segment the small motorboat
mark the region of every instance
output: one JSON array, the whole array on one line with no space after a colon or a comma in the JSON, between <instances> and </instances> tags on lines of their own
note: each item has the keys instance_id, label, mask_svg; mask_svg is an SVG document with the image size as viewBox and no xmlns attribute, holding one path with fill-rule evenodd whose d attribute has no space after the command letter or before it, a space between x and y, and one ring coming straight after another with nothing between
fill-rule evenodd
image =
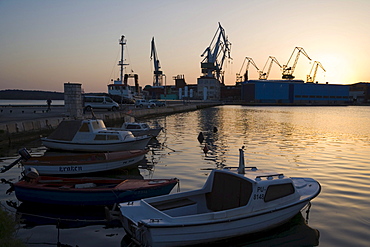
<instances>
[{"instance_id":1,"label":"small motorboat","mask_svg":"<svg viewBox=\"0 0 370 247\"><path fill-rule=\"evenodd\" d=\"M281 225L293 217L320 193L321 187L318 182L310 178L293 178L287 177L280 173L261 171L254 167L246 172L244 165L244 153L240 148L240 155L239 168L229 168L212 170L203 188L196 190L150 198L119 204L122 224L127 234L131 236L134 242L139 242L144 246L180 246L213 242L269 229Z\"/></svg>"},{"instance_id":2,"label":"small motorboat","mask_svg":"<svg viewBox=\"0 0 370 247\"><path fill-rule=\"evenodd\" d=\"M84 120L66 120L61 122L54 132L50 134L47 138L41 138L42 144L48 148L52 149L72 151L93 152L117 151L139 149L145 149L151 138L150 136L143 136L135 137L130 131L108 130L102 119L88 119Z\"/></svg>"},{"instance_id":3,"label":"small motorboat","mask_svg":"<svg viewBox=\"0 0 370 247\"><path fill-rule=\"evenodd\" d=\"M164 127L159 126L155 126L151 127L146 123L138 122L124 122L121 127L122 128L108 128L111 130L117 130L128 131L132 132L134 136L140 136L147 135L153 137L157 137L163 128Z\"/></svg>"},{"instance_id":4,"label":"small motorboat","mask_svg":"<svg viewBox=\"0 0 370 247\"><path fill-rule=\"evenodd\" d=\"M131 166L141 161L149 150L147 148L142 150L133 150L112 152L96 153L57 153L57 155L44 156L25 158L21 162L25 169L33 167L42 175L66 175L83 174L104 171Z\"/></svg>"},{"instance_id":5,"label":"small motorboat","mask_svg":"<svg viewBox=\"0 0 370 247\"><path fill-rule=\"evenodd\" d=\"M116 179L94 178L71 178L43 176L38 176L36 169L29 169L24 172L32 175L25 175L25 179L13 184L16 196L19 201L37 203L63 205L88 206L99 206L108 205L135 200L139 200L143 198L168 194L180 180L175 178L169 179Z\"/></svg>"}]
</instances>

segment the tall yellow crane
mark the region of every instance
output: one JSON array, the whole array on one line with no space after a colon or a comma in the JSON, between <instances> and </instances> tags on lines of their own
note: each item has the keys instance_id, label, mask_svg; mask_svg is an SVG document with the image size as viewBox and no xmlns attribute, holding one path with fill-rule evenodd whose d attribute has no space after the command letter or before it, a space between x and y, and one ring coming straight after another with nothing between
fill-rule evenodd
<instances>
[{"instance_id":1,"label":"tall yellow crane","mask_svg":"<svg viewBox=\"0 0 370 247\"><path fill-rule=\"evenodd\" d=\"M309 75L307 75L307 83L314 83L316 76L319 65L325 73L326 71L320 62L316 61L314 61L314 62ZM313 76L311 76L311 75L314 70Z\"/></svg>"},{"instance_id":2,"label":"tall yellow crane","mask_svg":"<svg viewBox=\"0 0 370 247\"><path fill-rule=\"evenodd\" d=\"M273 64L275 62L280 68L282 67L275 57L271 56L270 55L266 62L262 70L262 71L260 71L259 79L262 80L267 80ZM271 60L269 64L268 70L265 73L263 72L265 69L269 61L270 60Z\"/></svg>"},{"instance_id":3,"label":"tall yellow crane","mask_svg":"<svg viewBox=\"0 0 370 247\"><path fill-rule=\"evenodd\" d=\"M301 53L306 56L310 61L311 59L307 54L302 47L295 47L286 65L283 65L283 69L282 78L283 79L291 80L295 78L295 76L293 76L294 71L298 61L298 59ZM288 66L289 63L295 53L296 50L297 52L293 65L289 67Z\"/></svg>"},{"instance_id":4,"label":"tall yellow crane","mask_svg":"<svg viewBox=\"0 0 370 247\"><path fill-rule=\"evenodd\" d=\"M245 57L245 58L242 65L240 70L239 73L236 74L236 83L240 83L244 81L248 81L248 70L251 63L257 70L260 74L260 72L257 66L254 61L251 57ZM246 68L246 70L243 77L241 74L242 70L246 61L247 61Z\"/></svg>"}]
</instances>

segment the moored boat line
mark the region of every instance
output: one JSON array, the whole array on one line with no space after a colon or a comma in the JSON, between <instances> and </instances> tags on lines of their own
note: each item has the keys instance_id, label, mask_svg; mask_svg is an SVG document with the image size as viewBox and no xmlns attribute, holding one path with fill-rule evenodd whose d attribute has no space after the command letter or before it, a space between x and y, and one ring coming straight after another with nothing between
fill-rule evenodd
<instances>
[{"instance_id":1,"label":"moored boat line","mask_svg":"<svg viewBox=\"0 0 370 247\"><path fill-rule=\"evenodd\" d=\"M7 113L4 112L0 113L1 118L0 125L0 139L6 144L20 137L16 135L22 134L23 141L29 135L29 139L33 139L38 136L43 132L53 130L64 120L73 119L68 116L66 116L63 110L58 107L58 113L53 113L53 107L51 112L43 112L39 110L35 113L32 111L22 110L17 109L17 110L10 114L10 110L7 106ZM182 112L193 111L198 109L221 105L221 102L216 101L214 102L204 102L199 101L186 104L168 104L166 107L142 109L136 108L112 112L110 111L100 111L94 113L96 117L105 121L122 121L127 116L131 116L135 118L155 116L158 115L167 115ZM92 117L91 113L87 113L83 116L87 119Z\"/></svg>"}]
</instances>

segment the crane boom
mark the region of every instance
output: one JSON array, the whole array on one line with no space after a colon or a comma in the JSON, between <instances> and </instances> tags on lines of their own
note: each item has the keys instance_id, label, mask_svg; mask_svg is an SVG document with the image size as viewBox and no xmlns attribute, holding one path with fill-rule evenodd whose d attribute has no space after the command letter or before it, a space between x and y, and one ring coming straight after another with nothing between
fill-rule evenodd
<instances>
[{"instance_id":1,"label":"crane boom","mask_svg":"<svg viewBox=\"0 0 370 247\"><path fill-rule=\"evenodd\" d=\"M236 74L236 81L237 83L241 83L243 80L243 76L241 76L241 73L244 65L246 61L248 61L246 65L246 70L244 74L244 81L248 81L248 70L251 63L257 70L259 73L259 69L252 58L250 57L245 57L245 58L242 65L240 70L239 73Z\"/></svg>"},{"instance_id":2,"label":"crane boom","mask_svg":"<svg viewBox=\"0 0 370 247\"><path fill-rule=\"evenodd\" d=\"M261 80L267 80L273 64L275 62L280 68L282 67L276 58L272 56L269 56L269 57L266 62L264 66L262 71L260 71L260 75L259 78ZM269 61L270 60L271 60L267 72L263 73L263 72L265 69Z\"/></svg>"},{"instance_id":3,"label":"crane boom","mask_svg":"<svg viewBox=\"0 0 370 247\"><path fill-rule=\"evenodd\" d=\"M310 61L312 59L310 58L302 47L295 47L286 65L283 65L283 68L282 79L286 79L291 80L295 78L295 76L293 76L294 71L298 61L299 57L301 53L306 56ZM293 65L290 67L288 67L288 65L294 54L297 49L297 54L294 61Z\"/></svg>"},{"instance_id":4,"label":"crane boom","mask_svg":"<svg viewBox=\"0 0 370 247\"><path fill-rule=\"evenodd\" d=\"M218 80L220 80L222 73L222 69L225 58L230 58L231 44L228 40L224 29L219 22L219 27L216 32L210 44L205 50L200 57L205 57L201 63L201 69L204 77L208 77L215 78Z\"/></svg>"},{"instance_id":5,"label":"crane boom","mask_svg":"<svg viewBox=\"0 0 370 247\"><path fill-rule=\"evenodd\" d=\"M315 80L318 68L320 66L325 73L326 71L322 65L319 61L315 61L310 71L310 73L311 74L307 75L307 83L313 83ZM311 76L312 72L313 71L314 71L313 76Z\"/></svg>"},{"instance_id":6,"label":"crane boom","mask_svg":"<svg viewBox=\"0 0 370 247\"><path fill-rule=\"evenodd\" d=\"M156 49L154 39L154 37L153 36L151 43L151 60L153 60L154 66L153 84L153 86L162 86L163 76L163 72L159 69L161 68L160 63L158 58Z\"/></svg>"}]
</instances>

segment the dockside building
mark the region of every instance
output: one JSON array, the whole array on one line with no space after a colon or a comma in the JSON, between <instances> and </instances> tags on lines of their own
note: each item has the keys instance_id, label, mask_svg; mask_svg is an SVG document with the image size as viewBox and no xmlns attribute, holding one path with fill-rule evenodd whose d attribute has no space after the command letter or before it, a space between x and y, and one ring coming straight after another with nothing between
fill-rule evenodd
<instances>
[{"instance_id":1,"label":"dockside building","mask_svg":"<svg viewBox=\"0 0 370 247\"><path fill-rule=\"evenodd\" d=\"M312 105L344 105L349 103L349 85L324 84L310 83L306 83L302 80L250 80L242 83L241 92L241 100L247 103L260 103L275 104Z\"/></svg>"}]
</instances>

